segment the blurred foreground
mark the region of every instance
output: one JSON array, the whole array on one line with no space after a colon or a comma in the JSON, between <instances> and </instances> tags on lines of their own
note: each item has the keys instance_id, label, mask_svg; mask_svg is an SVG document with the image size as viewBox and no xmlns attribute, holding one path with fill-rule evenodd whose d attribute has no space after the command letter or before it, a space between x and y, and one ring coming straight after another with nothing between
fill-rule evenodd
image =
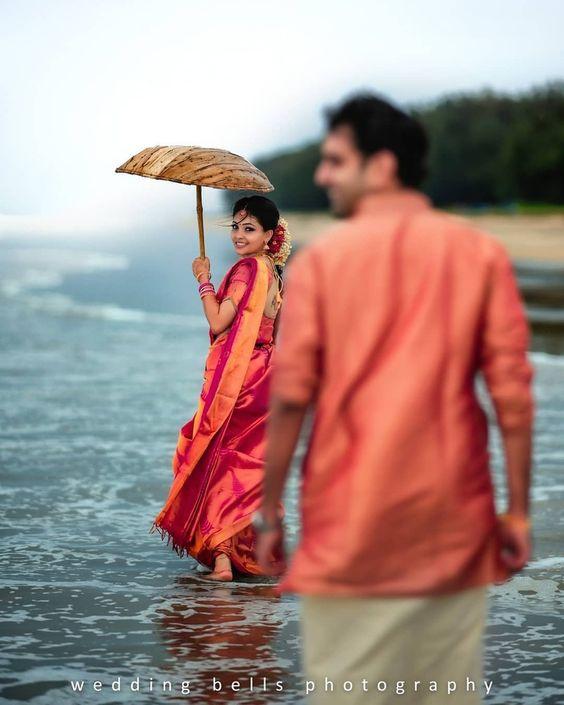
<instances>
[{"instance_id":1,"label":"blurred foreground","mask_svg":"<svg viewBox=\"0 0 564 705\"><path fill-rule=\"evenodd\" d=\"M3 615L0 696L9 702L100 704L116 697L107 685L120 674L124 685L139 675L141 691L121 693L120 702L155 703L155 694L148 691L149 678L171 680L174 688L165 698L180 699L180 681L188 679L199 702L227 702L230 695L208 689L214 675L225 682L269 679L269 692L240 690L237 703L301 703L303 690L299 661L298 601L294 596L274 597L269 580L218 585L201 580L191 560L180 559L148 529L164 498L172 475L170 464L178 429L194 412L208 340L189 266L197 242L182 232L167 235L148 233L122 243L101 239L70 248L63 242L0 243L3 265L0 307L0 359L3 406L1 427L2 533ZM495 681L489 703L557 704L557 665L560 637L564 630L562 581L564 530L561 508L564 495L562 479L564 400L564 357L533 353L538 410L533 505L535 553L531 566L508 584L492 589L485 677ZM223 232L208 237L215 282L233 257ZM298 538L297 475L295 471L286 498L289 550ZM500 461L499 438L494 427L492 457L499 477ZM70 688L69 680L86 680L80 697ZM96 678L105 684L100 694L91 689ZM285 683L282 693L272 689L276 679ZM293 467L296 472L303 453L303 442Z\"/></svg>"}]
</instances>

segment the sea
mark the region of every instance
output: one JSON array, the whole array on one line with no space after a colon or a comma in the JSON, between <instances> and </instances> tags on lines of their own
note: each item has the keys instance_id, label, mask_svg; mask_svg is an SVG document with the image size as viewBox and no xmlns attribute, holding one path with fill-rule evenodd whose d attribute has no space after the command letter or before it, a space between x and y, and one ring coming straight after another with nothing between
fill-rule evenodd
<instances>
[{"instance_id":1,"label":"sea","mask_svg":"<svg viewBox=\"0 0 564 705\"><path fill-rule=\"evenodd\" d=\"M190 264L198 252L194 230L147 228L125 234L5 236L0 240L0 557L2 608L0 635L0 702L43 705L129 703L303 703L305 686L300 660L299 597L274 594L272 578L257 578L222 585L204 580L192 558L180 558L149 528L166 497L172 476L171 459L179 429L195 412L209 340ZM531 356L535 370L536 425L533 492L534 555L529 565L506 584L490 588L484 675L493 685L484 702L499 705L556 705L564 702L563 659L564 625L564 356L550 354L537 345ZM300 469L307 433L301 436L284 500L287 508L287 551L290 556L299 536L297 505ZM216 285L235 258L226 229L216 225L207 232L207 249ZM491 424L492 452L497 498L502 508L505 497L501 444L482 382L478 384ZM448 704L447 683L440 683L436 703ZM366 703L381 702L375 690Z\"/></svg>"}]
</instances>

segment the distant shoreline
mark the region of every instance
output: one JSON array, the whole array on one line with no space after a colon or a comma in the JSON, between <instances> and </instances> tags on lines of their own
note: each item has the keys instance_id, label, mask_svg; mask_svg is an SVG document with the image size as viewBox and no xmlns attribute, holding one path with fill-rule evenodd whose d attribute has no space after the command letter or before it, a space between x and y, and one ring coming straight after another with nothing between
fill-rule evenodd
<instances>
[{"instance_id":1,"label":"distant shoreline","mask_svg":"<svg viewBox=\"0 0 564 705\"><path fill-rule=\"evenodd\" d=\"M504 244L513 260L552 263L564 263L564 213L556 212L537 214L501 214L493 212L472 213L462 209L448 212L466 218L479 228L490 233ZM293 241L299 246L309 243L329 226L337 221L325 212L304 212L290 211L283 214L288 222Z\"/></svg>"}]
</instances>

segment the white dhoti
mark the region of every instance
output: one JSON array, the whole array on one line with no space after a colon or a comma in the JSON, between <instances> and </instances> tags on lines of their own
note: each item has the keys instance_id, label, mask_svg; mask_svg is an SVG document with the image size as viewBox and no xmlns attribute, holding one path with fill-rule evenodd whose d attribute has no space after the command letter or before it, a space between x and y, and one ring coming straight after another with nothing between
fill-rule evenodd
<instances>
[{"instance_id":1,"label":"white dhoti","mask_svg":"<svg viewBox=\"0 0 564 705\"><path fill-rule=\"evenodd\" d=\"M481 586L446 595L423 597L336 597L301 595L301 626L303 642L304 692L309 689L308 704L337 703L341 705L383 705L402 703L454 705L475 705L481 702L484 680L482 660L482 644L487 612L487 587Z\"/></svg>"}]
</instances>

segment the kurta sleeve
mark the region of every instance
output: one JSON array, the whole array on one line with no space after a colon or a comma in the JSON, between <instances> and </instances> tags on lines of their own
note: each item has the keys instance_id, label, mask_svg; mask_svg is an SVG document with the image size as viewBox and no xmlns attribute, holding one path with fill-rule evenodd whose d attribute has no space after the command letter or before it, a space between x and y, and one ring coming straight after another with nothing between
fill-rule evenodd
<instances>
[{"instance_id":1,"label":"kurta sleeve","mask_svg":"<svg viewBox=\"0 0 564 705\"><path fill-rule=\"evenodd\" d=\"M527 352L530 338L529 327L510 258L504 246L497 242L491 267L488 290L485 305L480 366L495 409L498 423L502 430L525 429L532 425L534 410L534 403L532 391L533 368L528 359Z\"/></svg>"},{"instance_id":2,"label":"kurta sleeve","mask_svg":"<svg viewBox=\"0 0 564 705\"><path fill-rule=\"evenodd\" d=\"M318 291L319 281L315 274L314 259L311 251L307 248L294 255L288 266L285 281L285 293L280 314L280 325L276 347L273 357L273 368L271 382L271 396L288 402L306 406L316 395L321 376L322 345L321 318L321 302Z\"/></svg>"}]
</instances>

